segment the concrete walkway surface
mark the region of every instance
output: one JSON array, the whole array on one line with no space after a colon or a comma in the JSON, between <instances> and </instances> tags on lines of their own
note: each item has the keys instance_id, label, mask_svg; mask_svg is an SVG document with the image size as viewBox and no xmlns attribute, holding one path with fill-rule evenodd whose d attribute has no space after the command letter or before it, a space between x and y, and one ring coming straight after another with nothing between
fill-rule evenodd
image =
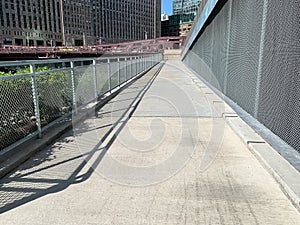
<instances>
[{"instance_id":1,"label":"concrete walkway surface","mask_svg":"<svg viewBox=\"0 0 300 225\"><path fill-rule=\"evenodd\" d=\"M223 115L236 115L227 105L208 88L179 60L170 60L165 63L160 72L156 75L157 66L126 89L102 108L96 115L77 125L53 144L27 161L16 170L1 180L0 197L0 224L132 224L279 224L300 224L300 214L281 190L279 185L254 156L240 138L225 121Z\"/></svg>"}]
</instances>

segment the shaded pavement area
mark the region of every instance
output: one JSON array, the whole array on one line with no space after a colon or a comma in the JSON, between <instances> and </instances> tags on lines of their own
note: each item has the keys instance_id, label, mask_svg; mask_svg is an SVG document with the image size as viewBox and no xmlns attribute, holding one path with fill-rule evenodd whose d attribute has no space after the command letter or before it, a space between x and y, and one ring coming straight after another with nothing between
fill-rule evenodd
<instances>
[{"instance_id":1,"label":"shaded pavement area","mask_svg":"<svg viewBox=\"0 0 300 225\"><path fill-rule=\"evenodd\" d=\"M90 118L79 124L75 125L73 130L67 133L53 144L30 159L13 172L1 180L0 197L0 224L299 224L300 215L296 208L289 201L271 175L265 170L223 118L223 114L236 115L230 108L179 61L168 60L157 75L158 65L153 69L119 94Z\"/></svg>"}]
</instances>

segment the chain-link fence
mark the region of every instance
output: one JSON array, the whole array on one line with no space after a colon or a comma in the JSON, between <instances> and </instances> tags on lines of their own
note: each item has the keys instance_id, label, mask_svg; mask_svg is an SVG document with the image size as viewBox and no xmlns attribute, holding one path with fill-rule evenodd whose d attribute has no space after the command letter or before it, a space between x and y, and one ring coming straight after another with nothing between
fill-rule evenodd
<instances>
[{"instance_id":1,"label":"chain-link fence","mask_svg":"<svg viewBox=\"0 0 300 225\"><path fill-rule=\"evenodd\" d=\"M24 137L36 129L35 122L33 100L31 84L31 78L26 76L17 76L15 77L6 77L6 79L2 79L0 83L0 144L0 148L2 149L14 142Z\"/></svg>"},{"instance_id":2,"label":"chain-link fence","mask_svg":"<svg viewBox=\"0 0 300 225\"><path fill-rule=\"evenodd\" d=\"M0 153L5 150L13 144L34 133L41 137L43 131L65 115L69 115L73 112L83 109L86 105L116 88L160 62L163 59L161 54L149 55L131 56L90 59L54 60L29 61L15 62L0 62Z\"/></svg>"},{"instance_id":3,"label":"chain-link fence","mask_svg":"<svg viewBox=\"0 0 300 225\"><path fill-rule=\"evenodd\" d=\"M184 62L215 87L222 92L291 146L300 152L300 52L300 43L299 39L300 31L300 9L298 1L264 0L223 0L218 2L212 13L198 34L184 58ZM214 1L207 1L207 5L213 5L209 3Z\"/></svg>"}]
</instances>

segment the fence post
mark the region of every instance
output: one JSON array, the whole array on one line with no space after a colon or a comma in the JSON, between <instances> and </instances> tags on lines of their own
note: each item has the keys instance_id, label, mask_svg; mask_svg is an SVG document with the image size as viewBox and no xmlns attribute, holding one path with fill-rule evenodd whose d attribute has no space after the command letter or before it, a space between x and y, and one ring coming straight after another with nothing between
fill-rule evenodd
<instances>
[{"instance_id":1,"label":"fence post","mask_svg":"<svg viewBox=\"0 0 300 225\"><path fill-rule=\"evenodd\" d=\"M135 75L139 74L138 73L138 59L137 61L138 57L135 57L136 67L136 74Z\"/></svg>"},{"instance_id":2,"label":"fence post","mask_svg":"<svg viewBox=\"0 0 300 225\"><path fill-rule=\"evenodd\" d=\"M142 67L141 71L143 72L144 70L144 56L141 56L141 63Z\"/></svg>"},{"instance_id":3,"label":"fence post","mask_svg":"<svg viewBox=\"0 0 300 225\"><path fill-rule=\"evenodd\" d=\"M72 101L75 115L76 113L77 115L77 105L76 98L75 83L75 78L74 63L73 61L70 62L71 70L71 76L72 92Z\"/></svg>"},{"instance_id":4,"label":"fence post","mask_svg":"<svg viewBox=\"0 0 300 225\"><path fill-rule=\"evenodd\" d=\"M141 73L141 56L138 57L139 61L138 59L139 63L139 73Z\"/></svg>"},{"instance_id":5,"label":"fence post","mask_svg":"<svg viewBox=\"0 0 300 225\"><path fill-rule=\"evenodd\" d=\"M111 94L111 79L110 72L111 74L110 63L110 59L106 59L109 61L107 61L108 65L108 81L109 91Z\"/></svg>"},{"instance_id":6,"label":"fence post","mask_svg":"<svg viewBox=\"0 0 300 225\"><path fill-rule=\"evenodd\" d=\"M132 57L130 57L130 78L132 78Z\"/></svg>"},{"instance_id":7,"label":"fence post","mask_svg":"<svg viewBox=\"0 0 300 225\"><path fill-rule=\"evenodd\" d=\"M37 87L36 80L35 66L34 64L30 64L31 81L32 87L32 91L34 107L35 114L36 120L36 124L38 132L38 137L40 138L42 137L41 122L40 118L39 103Z\"/></svg>"},{"instance_id":8,"label":"fence post","mask_svg":"<svg viewBox=\"0 0 300 225\"><path fill-rule=\"evenodd\" d=\"M138 64L139 60L139 58L137 55L136 60L136 74L135 74L136 76L139 72L139 62Z\"/></svg>"},{"instance_id":9,"label":"fence post","mask_svg":"<svg viewBox=\"0 0 300 225\"><path fill-rule=\"evenodd\" d=\"M137 68L136 76L139 72L139 56L137 56L136 59L136 63L137 65L136 64Z\"/></svg>"},{"instance_id":10,"label":"fence post","mask_svg":"<svg viewBox=\"0 0 300 225\"><path fill-rule=\"evenodd\" d=\"M120 86L120 59L119 57L117 61L118 63L118 86Z\"/></svg>"},{"instance_id":11,"label":"fence post","mask_svg":"<svg viewBox=\"0 0 300 225\"><path fill-rule=\"evenodd\" d=\"M127 61L127 57L125 57L125 80L127 83L127 76L128 78L127 71L127 66L128 68Z\"/></svg>"},{"instance_id":12,"label":"fence post","mask_svg":"<svg viewBox=\"0 0 300 225\"><path fill-rule=\"evenodd\" d=\"M94 91L95 99L97 100L98 95L97 88L97 70L96 65L96 61L94 58L93 63L93 73L94 87Z\"/></svg>"}]
</instances>

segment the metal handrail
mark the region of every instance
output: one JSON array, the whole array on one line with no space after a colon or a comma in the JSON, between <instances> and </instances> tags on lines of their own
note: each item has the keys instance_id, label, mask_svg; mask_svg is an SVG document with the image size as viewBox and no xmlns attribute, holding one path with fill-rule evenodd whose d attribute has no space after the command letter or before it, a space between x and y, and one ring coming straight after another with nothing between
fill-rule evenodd
<instances>
[{"instance_id":1,"label":"metal handrail","mask_svg":"<svg viewBox=\"0 0 300 225\"><path fill-rule=\"evenodd\" d=\"M21 142L29 135L37 135L42 138L42 131L56 122L67 113L76 113L80 110L82 110L91 102L108 93L112 93L114 89L119 88L136 77L143 73L163 59L162 54L147 55L128 56L97 58L73 59L57 59L33 61L34 60L23 61L1 62L0 67L12 67L29 66L31 72L20 74L14 74L7 76L0 76L0 155L17 142ZM37 72L36 69L41 65L50 65L49 69ZM51 68L51 64L57 64L59 63L69 63L61 68ZM98 71L98 66L103 66L104 72L102 70ZM81 92L90 92L86 95L80 96ZM83 65L86 61L91 61L90 65ZM79 87L80 83L83 84L82 91ZM92 70L86 70L90 66Z\"/></svg>"}]
</instances>

